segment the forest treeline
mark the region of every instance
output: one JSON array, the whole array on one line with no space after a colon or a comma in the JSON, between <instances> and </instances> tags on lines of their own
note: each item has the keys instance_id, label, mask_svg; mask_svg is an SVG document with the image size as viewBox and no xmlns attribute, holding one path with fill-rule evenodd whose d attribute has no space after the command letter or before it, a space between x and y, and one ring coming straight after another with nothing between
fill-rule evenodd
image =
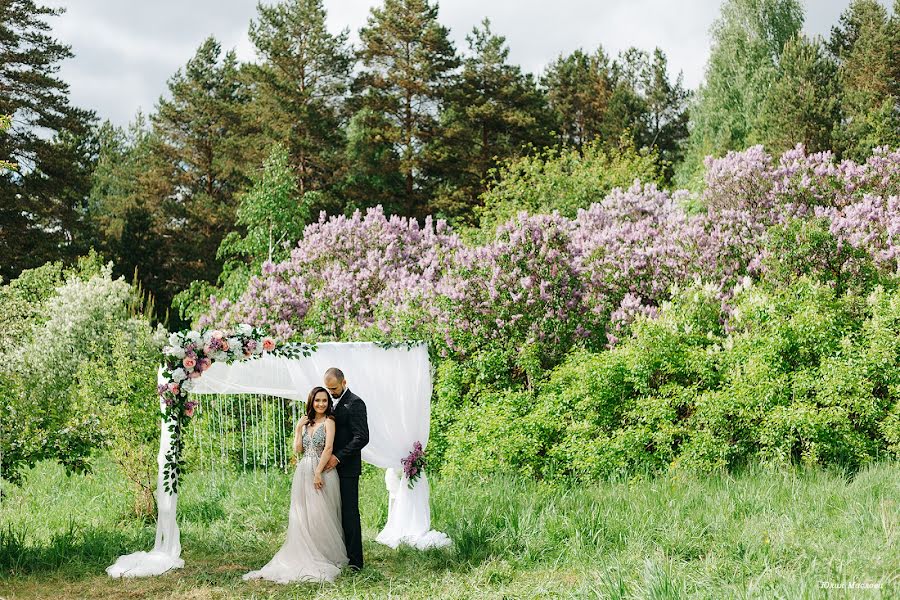
<instances>
[{"instance_id":1,"label":"forest treeline","mask_svg":"<svg viewBox=\"0 0 900 600\"><path fill-rule=\"evenodd\" d=\"M504 179L552 163L563 170L599 154L613 170L664 186L701 189L704 158L761 143L775 155L802 142L807 151L832 151L840 158L864 160L877 145L900 146L900 0L889 9L874 0L852 0L826 38L803 35L803 8L799 0L726 0L711 31L712 44L704 81L696 91L687 89L661 49L631 48L613 57L601 44L558 56L536 75L509 61L509 45L487 18L472 29L459 49L440 20L437 1L387 0L372 9L354 47L346 30L332 34L322 0L292 0L260 5L248 28L257 59L245 63L213 37L206 39L187 63L173 74L151 114L140 114L125 128L100 120L92 109L73 106L57 68L74 50L56 41L51 28L60 12L30 0L11 0L0 5L0 115L12 116L8 131L0 136L0 157L16 164L0 166L0 274L7 282L24 270L55 260L69 262L95 248L114 263L117 273L136 278L156 299L162 316L182 292L169 322L177 324L207 289L244 264L243 281L262 261L246 249L250 233L262 238L250 246L282 254L322 211L336 215L381 204L386 212L421 219L434 214L461 228L496 224L490 213L492 192L518 189Z\"/></svg>"}]
</instances>

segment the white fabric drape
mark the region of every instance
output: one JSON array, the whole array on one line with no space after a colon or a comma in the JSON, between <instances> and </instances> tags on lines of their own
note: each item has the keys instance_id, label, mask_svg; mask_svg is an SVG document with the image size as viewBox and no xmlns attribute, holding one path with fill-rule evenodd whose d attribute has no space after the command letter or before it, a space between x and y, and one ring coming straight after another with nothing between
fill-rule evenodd
<instances>
[{"instance_id":1,"label":"white fabric drape","mask_svg":"<svg viewBox=\"0 0 900 600\"><path fill-rule=\"evenodd\" d=\"M398 474L402 472L401 460L408 455L417 440L427 446L430 425L431 369L426 346L383 348L372 343L322 343L311 356L294 359L268 355L257 359L229 364L215 362L196 382L193 394L262 394L305 402L308 393L313 387L321 385L324 372L328 367L337 367L344 372L348 387L364 401L368 410L369 442L362 452L362 460L387 470L386 482L390 496L388 522L376 540L394 548L403 542L421 549L449 545L451 540L442 533L431 530L428 481L424 473L411 490ZM113 577L155 575L181 566L179 532L175 517L177 496L166 494L161 487L164 460L170 441L167 427L163 423L159 459L157 540L153 551L123 556L106 571Z\"/></svg>"},{"instance_id":2,"label":"white fabric drape","mask_svg":"<svg viewBox=\"0 0 900 600\"><path fill-rule=\"evenodd\" d=\"M171 445L171 435L167 421L161 421L160 449L157 458L158 470L156 496L158 511L157 529L154 549L149 552L139 552L122 556L112 565L105 570L113 578L126 577L137 577L158 575L174 568L181 568L185 562L180 558L181 547L180 542L180 534L176 519L177 494L167 493L163 488L165 457ZM164 412L164 406L161 401L160 409Z\"/></svg>"},{"instance_id":3,"label":"white fabric drape","mask_svg":"<svg viewBox=\"0 0 900 600\"><path fill-rule=\"evenodd\" d=\"M430 529L430 490L426 475L423 471L411 489L403 471L390 468L386 470L385 479L389 494L389 504L388 519L384 528L376 538L376 541L396 549L402 542L420 549L449 546L452 542L446 534Z\"/></svg>"}]
</instances>

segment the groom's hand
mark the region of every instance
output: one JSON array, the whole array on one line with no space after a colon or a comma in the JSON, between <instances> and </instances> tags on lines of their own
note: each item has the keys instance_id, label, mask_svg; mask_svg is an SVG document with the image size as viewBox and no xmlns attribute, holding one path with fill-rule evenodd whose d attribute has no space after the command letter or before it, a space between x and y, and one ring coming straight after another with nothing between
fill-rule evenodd
<instances>
[{"instance_id":1,"label":"groom's hand","mask_svg":"<svg viewBox=\"0 0 900 600\"><path fill-rule=\"evenodd\" d=\"M325 471L329 471L335 468L339 462L339 460L333 455L332 455L327 462L325 467Z\"/></svg>"}]
</instances>

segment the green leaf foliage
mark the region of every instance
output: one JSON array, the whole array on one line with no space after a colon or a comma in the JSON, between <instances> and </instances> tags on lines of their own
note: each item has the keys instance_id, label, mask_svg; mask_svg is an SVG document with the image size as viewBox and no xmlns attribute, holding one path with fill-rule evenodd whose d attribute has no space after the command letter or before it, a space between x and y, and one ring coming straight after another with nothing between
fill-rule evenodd
<instances>
[{"instance_id":1,"label":"green leaf foliage","mask_svg":"<svg viewBox=\"0 0 900 600\"><path fill-rule=\"evenodd\" d=\"M493 182L481 198L484 206L480 213L480 227L487 236L498 225L507 221L522 210L533 214L557 211L563 216L571 218L576 216L578 210L600 201L615 187L629 188L637 179L644 183L659 182L661 178L655 154L637 151L627 145L617 149L606 149L597 141L585 145L580 152L574 149L548 149L538 154L509 161L492 171Z\"/></svg>"}]
</instances>

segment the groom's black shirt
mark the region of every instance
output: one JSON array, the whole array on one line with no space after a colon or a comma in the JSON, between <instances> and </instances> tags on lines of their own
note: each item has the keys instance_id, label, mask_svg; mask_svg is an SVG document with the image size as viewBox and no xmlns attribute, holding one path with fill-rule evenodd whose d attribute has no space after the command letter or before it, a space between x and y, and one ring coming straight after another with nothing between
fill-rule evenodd
<instances>
[{"instance_id":1,"label":"groom's black shirt","mask_svg":"<svg viewBox=\"0 0 900 600\"><path fill-rule=\"evenodd\" d=\"M337 468L339 476L359 476L361 472L361 450L369 441L366 406L362 399L348 389L334 408L335 428L335 435L333 445L333 454L339 461Z\"/></svg>"}]
</instances>

